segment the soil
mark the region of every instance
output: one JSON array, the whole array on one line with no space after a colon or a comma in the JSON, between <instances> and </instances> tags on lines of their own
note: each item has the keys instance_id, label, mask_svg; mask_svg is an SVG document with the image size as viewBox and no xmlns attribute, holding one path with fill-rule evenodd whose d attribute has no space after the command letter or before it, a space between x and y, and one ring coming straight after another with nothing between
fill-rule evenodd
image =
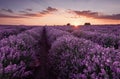
<instances>
[{"instance_id":1,"label":"soil","mask_svg":"<svg viewBox=\"0 0 120 79\"><path fill-rule=\"evenodd\" d=\"M47 42L46 31L45 26L44 28L41 41L39 47L40 50L39 51L38 56L37 54L38 58L37 62L39 63L38 66L39 67L36 67L34 75L34 79L56 79L51 73L51 69L48 68L49 65L48 64L49 61L48 56L49 51L50 47Z\"/></svg>"}]
</instances>

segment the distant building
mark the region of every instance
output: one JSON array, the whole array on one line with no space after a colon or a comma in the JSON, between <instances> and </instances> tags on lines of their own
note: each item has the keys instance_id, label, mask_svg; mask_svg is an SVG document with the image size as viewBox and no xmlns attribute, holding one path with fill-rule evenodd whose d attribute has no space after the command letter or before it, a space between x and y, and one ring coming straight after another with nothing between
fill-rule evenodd
<instances>
[{"instance_id":1,"label":"distant building","mask_svg":"<svg viewBox=\"0 0 120 79\"><path fill-rule=\"evenodd\" d=\"M83 25L91 25L91 23L86 23Z\"/></svg>"}]
</instances>

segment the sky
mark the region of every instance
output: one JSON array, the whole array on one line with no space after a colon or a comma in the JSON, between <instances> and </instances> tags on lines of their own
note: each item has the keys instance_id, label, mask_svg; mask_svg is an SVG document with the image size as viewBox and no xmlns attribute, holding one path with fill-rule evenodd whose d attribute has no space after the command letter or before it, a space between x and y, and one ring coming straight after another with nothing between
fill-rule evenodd
<instances>
[{"instance_id":1,"label":"sky","mask_svg":"<svg viewBox=\"0 0 120 79\"><path fill-rule=\"evenodd\" d=\"M87 22L89 22L92 24L120 24L120 0L0 0L0 24L13 25L67 25L65 24L70 23L73 25L82 25Z\"/></svg>"}]
</instances>

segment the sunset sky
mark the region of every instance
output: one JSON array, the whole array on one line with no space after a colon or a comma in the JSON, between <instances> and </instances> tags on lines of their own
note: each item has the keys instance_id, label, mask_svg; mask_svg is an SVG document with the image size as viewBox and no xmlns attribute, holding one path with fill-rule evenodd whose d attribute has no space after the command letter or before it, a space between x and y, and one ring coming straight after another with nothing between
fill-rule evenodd
<instances>
[{"instance_id":1,"label":"sunset sky","mask_svg":"<svg viewBox=\"0 0 120 79\"><path fill-rule=\"evenodd\" d=\"M84 22L89 22L92 24L120 24L120 0L0 0L0 24L18 25L63 25L69 23L73 24L74 25L80 25L86 23Z\"/></svg>"}]
</instances>

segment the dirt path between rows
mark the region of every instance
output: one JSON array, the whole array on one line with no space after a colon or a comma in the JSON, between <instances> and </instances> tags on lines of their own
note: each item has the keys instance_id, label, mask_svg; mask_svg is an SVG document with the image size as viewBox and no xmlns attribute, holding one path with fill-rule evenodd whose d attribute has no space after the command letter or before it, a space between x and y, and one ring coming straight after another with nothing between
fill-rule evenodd
<instances>
[{"instance_id":1,"label":"dirt path between rows","mask_svg":"<svg viewBox=\"0 0 120 79\"><path fill-rule=\"evenodd\" d=\"M53 75L52 75L50 70L48 68L49 65L48 64L49 61L48 56L49 51L50 47L49 47L47 42L46 31L45 26L43 32L42 37L42 41L40 43L40 51L38 55L39 57L40 66L36 68L34 75L35 73L34 78L35 79L55 79Z\"/></svg>"}]
</instances>

